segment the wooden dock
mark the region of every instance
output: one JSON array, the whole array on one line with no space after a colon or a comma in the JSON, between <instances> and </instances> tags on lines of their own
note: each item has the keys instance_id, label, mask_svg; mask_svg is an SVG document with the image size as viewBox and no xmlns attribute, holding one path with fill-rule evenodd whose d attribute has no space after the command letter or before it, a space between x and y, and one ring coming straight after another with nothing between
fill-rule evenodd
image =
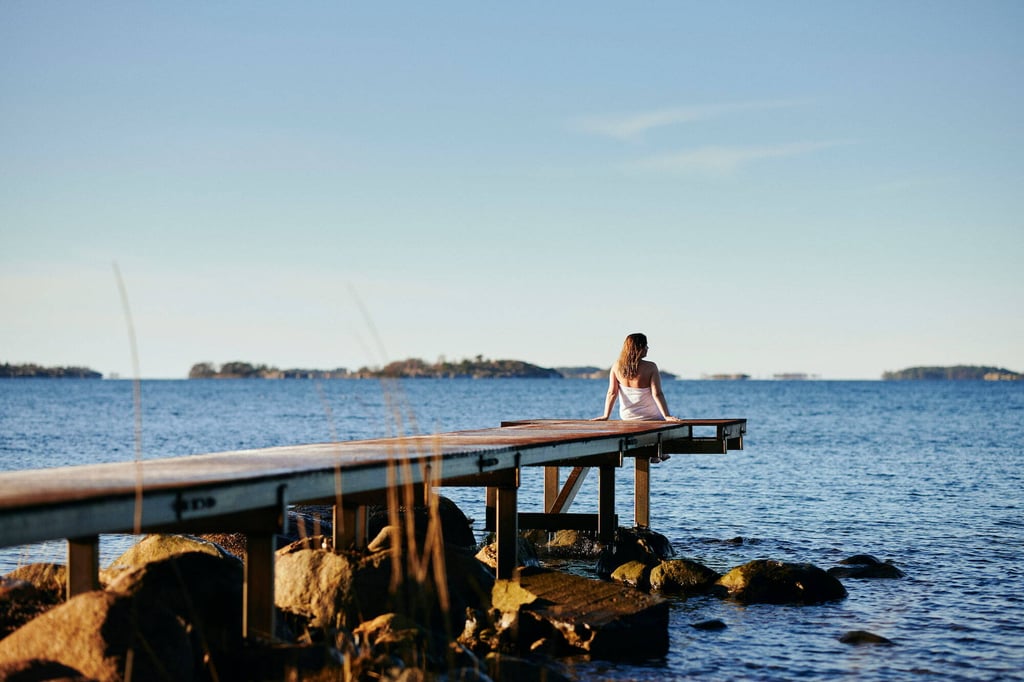
<instances>
[{"instance_id":1,"label":"wooden dock","mask_svg":"<svg viewBox=\"0 0 1024 682\"><path fill-rule=\"evenodd\" d=\"M746 419L697 419L671 422L538 420L507 422L495 428L428 435L269 448L150 460L0 473L0 548L56 539L68 539L68 595L98 588L100 534L165 532L182 533L242 532L247 536L245 631L250 634L273 632L275 535L284 530L289 504L324 504L334 506L335 547L366 544L366 505L386 502L387 491L398 486L470 486L487 488L488 529L495 531L497 542L497 578L510 578L517 564L517 535L520 528L594 528L603 542L612 540L616 526L614 474L629 459L634 460L634 523L650 526L650 458L658 454L723 453L743 447ZM519 513L517 497L521 468L545 467L544 509L538 513ZM587 470L598 469L599 510L597 515L576 515L567 512ZM563 485L558 472L563 466L573 469Z\"/></svg>"}]
</instances>

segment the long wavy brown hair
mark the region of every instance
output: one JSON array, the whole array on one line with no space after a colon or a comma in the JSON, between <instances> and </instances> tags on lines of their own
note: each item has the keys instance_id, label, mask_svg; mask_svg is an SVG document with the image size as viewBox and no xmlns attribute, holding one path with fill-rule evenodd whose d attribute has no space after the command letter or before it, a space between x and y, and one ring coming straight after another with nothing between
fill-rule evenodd
<instances>
[{"instance_id":1,"label":"long wavy brown hair","mask_svg":"<svg viewBox=\"0 0 1024 682\"><path fill-rule=\"evenodd\" d=\"M619 373L625 378L630 379L638 376L640 363L648 346L647 338L645 334L639 333L634 333L627 336L625 340L617 362L617 366Z\"/></svg>"}]
</instances>

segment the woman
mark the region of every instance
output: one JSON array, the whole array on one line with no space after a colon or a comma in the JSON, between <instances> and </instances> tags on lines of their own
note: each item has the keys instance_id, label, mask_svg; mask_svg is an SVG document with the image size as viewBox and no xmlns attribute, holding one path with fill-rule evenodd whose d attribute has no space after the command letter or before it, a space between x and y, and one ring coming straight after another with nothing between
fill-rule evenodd
<instances>
[{"instance_id":1,"label":"woman","mask_svg":"<svg viewBox=\"0 0 1024 682\"><path fill-rule=\"evenodd\" d=\"M678 418L671 416L662 389L659 370L655 363L644 359L648 350L647 338L644 334L636 333L627 336L618 359L609 372L609 385L603 415L594 420L607 420L617 397L619 401L619 415L622 420L665 420L678 421Z\"/></svg>"}]
</instances>

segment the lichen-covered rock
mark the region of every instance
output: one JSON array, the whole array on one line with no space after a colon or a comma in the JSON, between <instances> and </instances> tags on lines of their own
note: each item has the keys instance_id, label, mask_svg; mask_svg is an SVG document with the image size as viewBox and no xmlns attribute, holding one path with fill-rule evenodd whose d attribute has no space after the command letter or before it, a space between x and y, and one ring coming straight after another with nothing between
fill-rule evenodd
<instances>
[{"instance_id":1,"label":"lichen-covered rock","mask_svg":"<svg viewBox=\"0 0 1024 682\"><path fill-rule=\"evenodd\" d=\"M720 574L698 562L685 559L670 559L662 562L650 570L650 588L655 591L688 595L701 594L712 591L717 581L721 578Z\"/></svg>"},{"instance_id":2,"label":"lichen-covered rock","mask_svg":"<svg viewBox=\"0 0 1024 682\"><path fill-rule=\"evenodd\" d=\"M122 682L131 651L132 680L153 680L170 679L187 682L195 678L195 657L189 636L184 625L175 614L157 604L143 606L130 596L102 591L94 591L81 594L41 615L0 641L0 667L24 661L51 661L79 671L86 677L103 682Z\"/></svg>"},{"instance_id":3,"label":"lichen-covered rock","mask_svg":"<svg viewBox=\"0 0 1024 682\"><path fill-rule=\"evenodd\" d=\"M821 569L808 563L790 563L768 560L755 560L731 570L716 583L728 591L729 597L743 603L814 604L842 599L847 596L847 591L837 579Z\"/></svg>"},{"instance_id":4,"label":"lichen-covered rock","mask_svg":"<svg viewBox=\"0 0 1024 682\"><path fill-rule=\"evenodd\" d=\"M321 628L342 625L353 626L357 621L358 615L353 587L353 576L359 563L348 556L319 549L299 549L285 548L278 551L275 566L275 603L278 609L305 618L311 626Z\"/></svg>"}]
</instances>

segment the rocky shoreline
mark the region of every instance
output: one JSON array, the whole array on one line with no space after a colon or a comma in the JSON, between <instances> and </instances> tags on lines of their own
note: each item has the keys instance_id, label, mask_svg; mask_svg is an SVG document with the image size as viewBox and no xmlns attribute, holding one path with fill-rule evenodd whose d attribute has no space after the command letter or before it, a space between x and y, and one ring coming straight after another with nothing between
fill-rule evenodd
<instances>
[{"instance_id":1,"label":"rocky shoreline","mask_svg":"<svg viewBox=\"0 0 1024 682\"><path fill-rule=\"evenodd\" d=\"M469 521L454 504L442 498L432 510L375 510L370 523L375 538L365 550L333 549L327 509L302 506L291 511L293 534L279 539L275 571L276 632L245 638L242 631L244 536L227 534L206 536L148 535L100 572L102 589L64 600L65 566L53 564L24 565L0 579L0 679L9 680L322 680L436 680L569 679L561 661L570 655L609 659L664 656L668 649L668 595L708 594L742 603L819 604L848 596L839 578L900 578L899 568L862 554L827 572L813 565L757 560L720 574L694 561L676 557L668 539L646 528L620 528L613 545L601 546L588 534L570 531L522 534L519 567L513 580L494 580L494 546L477 547ZM543 567L544 562L562 557L595 561L597 580ZM892 644L867 632L854 629L840 640L850 644ZM692 624L697 629L715 630L726 626L717 621Z\"/></svg>"}]
</instances>

